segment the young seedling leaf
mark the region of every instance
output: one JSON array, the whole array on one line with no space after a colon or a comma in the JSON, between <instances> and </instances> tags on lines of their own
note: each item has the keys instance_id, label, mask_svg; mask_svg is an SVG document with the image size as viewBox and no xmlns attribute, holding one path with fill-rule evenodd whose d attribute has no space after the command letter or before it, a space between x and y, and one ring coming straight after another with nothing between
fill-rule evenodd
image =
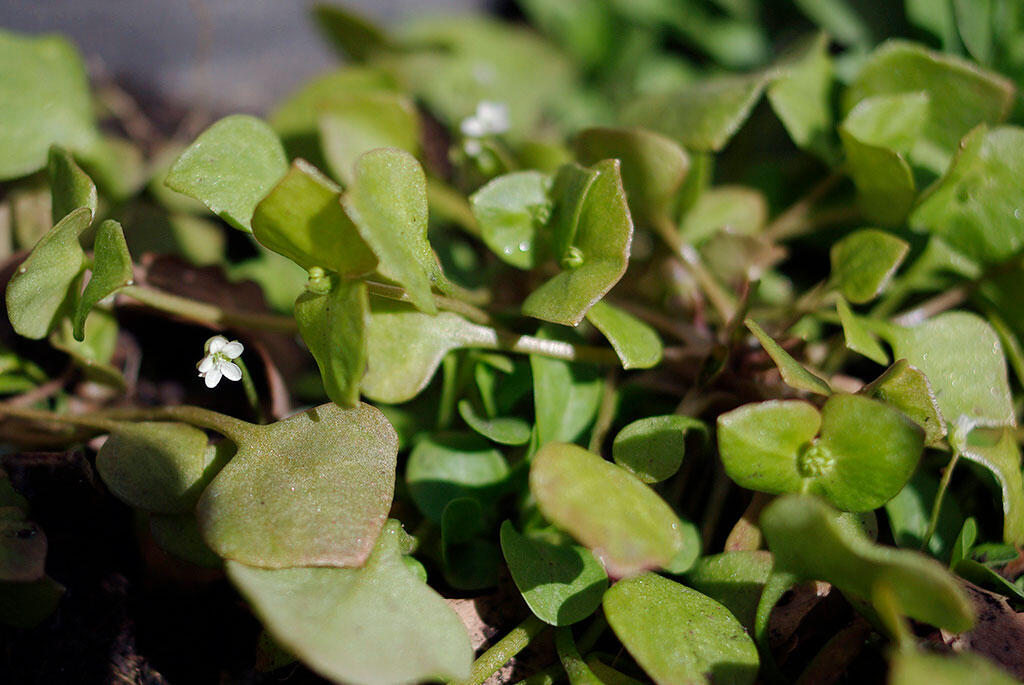
<instances>
[{"instance_id":1,"label":"young seedling leaf","mask_svg":"<svg viewBox=\"0 0 1024 685\"><path fill-rule=\"evenodd\" d=\"M692 429L699 430L706 435L708 429L703 422L689 417L677 415L663 415L644 418L630 423L617 434L613 443L612 453L614 461L645 483L661 482L675 474L681 466L685 451L685 434Z\"/></svg>"},{"instance_id":2,"label":"young seedling leaf","mask_svg":"<svg viewBox=\"0 0 1024 685\"><path fill-rule=\"evenodd\" d=\"M884 290L909 251L909 244L886 232L874 229L863 229L850 234L833 245L830 251L830 258L832 271L831 282L850 303L861 304L872 300Z\"/></svg>"},{"instance_id":3,"label":"young seedling leaf","mask_svg":"<svg viewBox=\"0 0 1024 685\"><path fill-rule=\"evenodd\" d=\"M528 422L516 417L501 417L487 418L479 416L474 409L470 400L459 400L457 409L460 415L470 428L481 435L497 443L507 445L524 445L529 441L532 428Z\"/></svg>"},{"instance_id":4,"label":"young seedling leaf","mask_svg":"<svg viewBox=\"0 0 1024 685\"><path fill-rule=\"evenodd\" d=\"M692 683L712 681L737 685L750 685L757 679L759 664L757 648L738 620L723 605L693 589L651 572L615 583L604 595L603 606L609 625L635 660L656 683Z\"/></svg>"},{"instance_id":5,"label":"young seedling leaf","mask_svg":"<svg viewBox=\"0 0 1024 685\"><path fill-rule=\"evenodd\" d=\"M847 596L870 601L874 588L880 583L887 583L894 593L903 612L910 618L954 632L968 631L974 623L974 613L967 595L952 575L934 560L915 551L893 549L873 543L858 526L844 524L839 514L817 498L799 495L786 495L769 504L763 512L760 521L768 546L775 558L775 571L794 575L797 580L822 580L833 584Z\"/></svg>"},{"instance_id":6,"label":"young seedling leaf","mask_svg":"<svg viewBox=\"0 0 1024 685\"><path fill-rule=\"evenodd\" d=\"M875 380L861 390L861 394L881 400L898 409L922 428L925 432L925 445L934 445L947 435L946 425L940 410L938 402L927 377L905 359L900 359Z\"/></svg>"},{"instance_id":7,"label":"young seedling leaf","mask_svg":"<svg viewBox=\"0 0 1024 685\"><path fill-rule=\"evenodd\" d=\"M684 544L678 516L656 493L629 472L576 445L549 442L537 452L531 465L529 477L530 490L544 516L590 549L602 562L609 575L623 578L646 570L668 566Z\"/></svg>"},{"instance_id":8,"label":"young seedling leaf","mask_svg":"<svg viewBox=\"0 0 1024 685\"><path fill-rule=\"evenodd\" d=\"M827 396L831 393L831 389L827 382L809 371L797 361L780 345L776 342L755 322L751 318L744 321L747 327L756 337L778 368L784 382L788 385L796 389Z\"/></svg>"},{"instance_id":9,"label":"young seedling leaf","mask_svg":"<svg viewBox=\"0 0 1024 685\"><path fill-rule=\"evenodd\" d=\"M288 171L288 162L281 142L271 127L260 119L247 115L232 115L219 120L203 132L181 155L169 171L165 183L171 189L200 201L212 211L231 225L246 232L252 232L251 221L256 206Z\"/></svg>"},{"instance_id":10,"label":"young seedling leaf","mask_svg":"<svg viewBox=\"0 0 1024 685\"><path fill-rule=\"evenodd\" d=\"M366 560L384 524L392 503L398 444L395 431L380 411L366 404L345 410L331 402L265 426L242 424L231 437L239 451L209 485L198 502L197 514L204 540L219 556L251 566L285 568L300 566L361 566Z\"/></svg>"},{"instance_id":11,"label":"young seedling leaf","mask_svg":"<svg viewBox=\"0 0 1024 685\"><path fill-rule=\"evenodd\" d=\"M249 601L272 638L318 673L332 680L360 685L385 685L436 680L460 680L468 677L474 652L465 628L454 610L403 563L400 537L407 536L393 519L383 530L365 566L359 569L313 568L258 569L229 560L226 566L228 577Z\"/></svg>"},{"instance_id":12,"label":"young seedling leaf","mask_svg":"<svg viewBox=\"0 0 1024 685\"><path fill-rule=\"evenodd\" d=\"M91 310L102 300L133 283L134 273L132 261L121 225L115 220L106 220L100 224L96 231L93 244L93 258L92 275L75 306L72 318L73 322L75 340L84 341L86 320Z\"/></svg>"},{"instance_id":13,"label":"young seedling leaf","mask_svg":"<svg viewBox=\"0 0 1024 685\"><path fill-rule=\"evenodd\" d=\"M254 237L264 246L286 257L305 269L318 267L332 271L346 277L356 277L370 273L377 267L377 260L340 204L340 190L316 169L301 159L295 161L285 175L255 207L251 223Z\"/></svg>"},{"instance_id":14,"label":"young seedling leaf","mask_svg":"<svg viewBox=\"0 0 1024 685\"><path fill-rule=\"evenodd\" d=\"M406 481L410 496L422 513L433 522L440 524L445 507L456 498L474 498L486 511L491 508L509 474L509 466L501 452L479 436L471 433L442 433L421 438L410 454L406 470Z\"/></svg>"},{"instance_id":15,"label":"young seedling leaf","mask_svg":"<svg viewBox=\"0 0 1024 685\"><path fill-rule=\"evenodd\" d=\"M334 274L321 276L295 301L294 316L301 336L317 363L325 391L330 399L341 407L354 407L359 403L360 387L367 363L366 337L370 319L369 301L366 284L362 281L344 280Z\"/></svg>"},{"instance_id":16,"label":"young seedling leaf","mask_svg":"<svg viewBox=\"0 0 1024 685\"><path fill-rule=\"evenodd\" d=\"M772 570L772 553L762 550L750 551L735 551L701 557L686 574L686 581L696 590L722 604L733 614L748 631L753 631L756 613L762 590Z\"/></svg>"},{"instance_id":17,"label":"young seedling leaf","mask_svg":"<svg viewBox=\"0 0 1024 685\"><path fill-rule=\"evenodd\" d=\"M386 148L365 152L356 162L353 180L344 198L344 206L363 239L379 259L378 272L405 288L417 309L430 314L437 313L430 286L446 287L446 282L427 238L428 215L425 173L413 156L402 150Z\"/></svg>"},{"instance_id":18,"label":"young seedling leaf","mask_svg":"<svg viewBox=\"0 0 1024 685\"><path fill-rule=\"evenodd\" d=\"M95 215L97 208L98 198L95 185L89 177L75 162L71 154L65 149L58 146L52 146L49 151L48 162L48 173L51 195L51 209L52 223L56 224L67 215L76 209L83 207L87 208Z\"/></svg>"},{"instance_id":19,"label":"young seedling leaf","mask_svg":"<svg viewBox=\"0 0 1024 685\"><path fill-rule=\"evenodd\" d=\"M836 303L837 309L847 348L864 356L879 364L886 365L890 362L888 355L876 338L864 325L860 319L851 309L844 299L840 298Z\"/></svg>"},{"instance_id":20,"label":"young seedling leaf","mask_svg":"<svg viewBox=\"0 0 1024 685\"><path fill-rule=\"evenodd\" d=\"M550 181L548 176L536 171L520 171L496 177L469 197L474 216L480 229L482 239L497 257L506 263L520 269L529 269L535 266L541 252L538 236L538 229L546 224L551 214L552 204L547 194Z\"/></svg>"},{"instance_id":21,"label":"young seedling leaf","mask_svg":"<svg viewBox=\"0 0 1024 685\"><path fill-rule=\"evenodd\" d=\"M599 301L593 305L586 315L587 320L599 330L611 344L622 363L624 369L643 369L655 367L662 359L663 347L660 339L654 329L631 314L604 301Z\"/></svg>"},{"instance_id":22,"label":"young seedling leaf","mask_svg":"<svg viewBox=\"0 0 1024 685\"><path fill-rule=\"evenodd\" d=\"M96 467L108 488L120 499L131 506L151 512L170 514L182 514L191 512L206 486L227 462L232 451L230 441L211 446L204 432L187 424L162 422L120 423L97 453Z\"/></svg>"},{"instance_id":23,"label":"young seedling leaf","mask_svg":"<svg viewBox=\"0 0 1024 685\"><path fill-rule=\"evenodd\" d=\"M11 325L18 334L33 339L42 339L55 327L70 309L78 295L77 286L85 264L85 255L78 238L91 225L92 211L84 207L73 211L53 227L37 244L9 281L6 292L6 303Z\"/></svg>"},{"instance_id":24,"label":"young seedling leaf","mask_svg":"<svg viewBox=\"0 0 1024 685\"><path fill-rule=\"evenodd\" d=\"M322 105L319 121L319 132L323 153L333 174L347 185L353 184L355 161L364 153L373 149L387 147L401 149L415 155L419 152L420 132L419 116L414 104L406 97L395 93L384 92L349 93L344 97L334 99Z\"/></svg>"}]
</instances>

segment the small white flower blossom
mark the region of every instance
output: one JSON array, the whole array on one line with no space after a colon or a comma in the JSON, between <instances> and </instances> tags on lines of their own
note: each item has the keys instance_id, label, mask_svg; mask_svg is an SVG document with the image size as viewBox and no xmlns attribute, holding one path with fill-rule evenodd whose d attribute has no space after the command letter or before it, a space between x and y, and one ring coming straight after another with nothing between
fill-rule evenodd
<instances>
[{"instance_id":1,"label":"small white flower blossom","mask_svg":"<svg viewBox=\"0 0 1024 685\"><path fill-rule=\"evenodd\" d=\"M480 138L485 136L502 134L509 129L508 109L506 104L501 102L481 101L477 106L475 114L464 119L459 126L463 135L469 138Z\"/></svg>"},{"instance_id":2,"label":"small white flower blossom","mask_svg":"<svg viewBox=\"0 0 1024 685\"><path fill-rule=\"evenodd\" d=\"M231 360L238 359L244 350L243 344L238 341L229 341L223 336L217 335L206 341L205 348L205 356L197 365L199 377L205 379L205 383L208 388L214 388L223 376L232 381L238 381L242 378L241 368Z\"/></svg>"}]
</instances>

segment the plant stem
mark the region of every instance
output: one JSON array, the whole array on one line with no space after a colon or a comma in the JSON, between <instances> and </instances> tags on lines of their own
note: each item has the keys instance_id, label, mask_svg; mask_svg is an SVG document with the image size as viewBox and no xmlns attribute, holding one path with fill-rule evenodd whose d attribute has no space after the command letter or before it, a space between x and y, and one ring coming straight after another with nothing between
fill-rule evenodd
<instances>
[{"instance_id":1,"label":"plant stem","mask_svg":"<svg viewBox=\"0 0 1024 685\"><path fill-rule=\"evenodd\" d=\"M528 645L538 635L549 626L532 614L474 661L468 680L460 682L459 685L480 685L507 663Z\"/></svg>"},{"instance_id":2,"label":"plant stem","mask_svg":"<svg viewBox=\"0 0 1024 685\"><path fill-rule=\"evenodd\" d=\"M524 354L534 354L569 361L590 363L602 365L619 365L620 361L612 349L567 343L562 341L541 339L533 336L517 334L488 328L489 333L486 340L482 339L477 343L469 346L485 349L491 349Z\"/></svg>"},{"instance_id":3,"label":"plant stem","mask_svg":"<svg viewBox=\"0 0 1024 685\"><path fill-rule=\"evenodd\" d=\"M516 685L553 685L560 680L566 674L560 662L537 672L523 680L518 682Z\"/></svg>"},{"instance_id":4,"label":"plant stem","mask_svg":"<svg viewBox=\"0 0 1024 685\"><path fill-rule=\"evenodd\" d=\"M914 326L919 324L931 317L955 307L965 301L977 287L977 282L969 282L946 291L929 299L912 309L893 317L892 322L903 326Z\"/></svg>"},{"instance_id":5,"label":"plant stem","mask_svg":"<svg viewBox=\"0 0 1024 685\"><path fill-rule=\"evenodd\" d=\"M663 214L652 217L652 224L655 230L668 247L677 255L694 278L723 321L728 322L735 316L736 306L735 297L726 290L705 267L698 253L694 247L682 241L675 226L667 216Z\"/></svg>"},{"instance_id":6,"label":"plant stem","mask_svg":"<svg viewBox=\"0 0 1024 685\"><path fill-rule=\"evenodd\" d=\"M961 454L959 450L954 450L953 455L943 473L935 498L929 521L928 527L920 545L920 550L925 550L936 530L938 525L942 505L946 491L949 486L953 472Z\"/></svg>"},{"instance_id":7,"label":"plant stem","mask_svg":"<svg viewBox=\"0 0 1024 685\"><path fill-rule=\"evenodd\" d=\"M240 356L233 361L241 371L242 376L241 380L247 400L254 413L256 419L259 424L265 424L266 422L261 403L254 383L248 368Z\"/></svg>"},{"instance_id":8,"label":"plant stem","mask_svg":"<svg viewBox=\"0 0 1024 685\"><path fill-rule=\"evenodd\" d=\"M603 685L600 681L582 658L577 648L572 634L571 627L567 626L556 629L555 638L556 649L560 660L568 676L570 685Z\"/></svg>"},{"instance_id":9,"label":"plant stem","mask_svg":"<svg viewBox=\"0 0 1024 685\"><path fill-rule=\"evenodd\" d=\"M601 448L614 420L618 406L617 397L616 369L611 369L605 377L600 405L588 446L589 451L600 454Z\"/></svg>"},{"instance_id":10,"label":"plant stem","mask_svg":"<svg viewBox=\"0 0 1024 685\"><path fill-rule=\"evenodd\" d=\"M836 170L821 181L808 192L775 218L761 233L764 237L773 242L778 242L797 235L805 231L811 209L818 201L829 193L842 180L843 175Z\"/></svg>"},{"instance_id":11,"label":"plant stem","mask_svg":"<svg viewBox=\"0 0 1024 685\"><path fill-rule=\"evenodd\" d=\"M286 333L295 333L298 328L293 317L268 314L242 312L227 310L217 305L183 297L151 288L140 286L126 286L120 293L154 309L179 316L194 321L224 327L234 327Z\"/></svg>"},{"instance_id":12,"label":"plant stem","mask_svg":"<svg viewBox=\"0 0 1024 685\"><path fill-rule=\"evenodd\" d=\"M467 302L460 300L440 295L433 295L435 302L439 309L453 312L461 315L469 320L482 325L493 325L494 321L487 312ZM411 298L402 287L366 280L369 294L388 299L405 302L411 302Z\"/></svg>"},{"instance_id":13,"label":"plant stem","mask_svg":"<svg viewBox=\"0 0 1024 685\"><path fill-rule=\"evenodd\" d=\"M59 423L67 425L91 429L101 432L108 432L117 427L117 420L93 414L79 415L59 414L45 410L41 410L28 407L18 406L7 403L0 403L0 416L41 423Z\"/></svg>"}]
</instances>

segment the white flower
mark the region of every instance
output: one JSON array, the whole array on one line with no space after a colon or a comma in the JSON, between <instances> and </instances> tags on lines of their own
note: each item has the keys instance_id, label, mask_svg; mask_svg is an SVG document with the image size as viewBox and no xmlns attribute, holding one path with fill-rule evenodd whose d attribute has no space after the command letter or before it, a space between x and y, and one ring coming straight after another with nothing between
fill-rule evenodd
<instances>
[{"instance_id":1,"label":"white flower","mask_svg":"<svg viewBox=\"0 0 1024 685\"><path fill-rule=\"evenodd\" d=\"M490 135L496 135L506 132L509 127L508 109L506 104L501 102L481 101L477 106L475 114L464 119L459 126L463 135L470 138L479 138Z\"/></svg>"},{"instance_id":2,"label":"white flower","mask_svg":"<svg viewBox=\"0 0 1024 685\"><path fill-rule=\"evenodd\" d=\"M205 342L205 356L197 365L200 378L204 378L207 388L213 388L218 384L222 376L233 381L238 381L242 378L241 368L231 360L238 358L244 350L243 344L238 341L228 341L224 336L216 335Z\"/></svg>"}]
</instances>

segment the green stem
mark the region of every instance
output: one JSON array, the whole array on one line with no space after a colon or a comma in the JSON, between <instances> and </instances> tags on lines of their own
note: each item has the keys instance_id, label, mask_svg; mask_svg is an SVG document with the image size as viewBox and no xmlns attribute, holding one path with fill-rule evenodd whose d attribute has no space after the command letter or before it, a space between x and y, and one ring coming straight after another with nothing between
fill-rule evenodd
<instances>
[{"instance_id":1,"label":"green stem","mask_svg":"<svg viewBox=\"0 0 1024 685\"><path fill-rule=\"evenodd\" d=\"M796 236L807 230L808 218L814 205L831 191L842 180L843 176L839 171L834 171L774 219L764 230L762 234L765 238L773 242L780 242L788 238Z\"/></svg>"},{"instance_id":2,"label":"green stem","mask_svg":"<svg viewBox=\"0 0 1024 685\"><path fill-rule=\"evenodd\" d=\"M565 673L560 662L537 672L523 680L515 684L517 685L552 685L561 680Z\"/></svg>"},{"instance_id":3,"label":"green stem","mask_svg":"<svg viewBox=\"0 0 1024 685\"><path fill-rule=\"evenodd\" d=\"M469 678L458 685L480 685L507 663L521 651L528 646L535 637L549 626L532 614L480 656L473 664Z\"/></svg>"},{"instance_id":4,"label":"green stem","mask_svg":"<svg viewBox=\"0 0 1024 685\"><path fill-rule=\"evenodd\" d=\"M600 681L582 658L577 648L570 627L566 626L556 629L555 638L556 649L560 660L568 676L570 685L603 685Z\"/></svg>"},{"instance_id":5,"label":"green stem","mask_svg":"<svg viewBox=\"0 0 1024 685\"><path fill-rule=\"evenodd\" d=\"M13 405L6 403L0 403L0 416L41 423L55 423L91 429L101 432L109 432L117 427L117 420L93 414L78 415L60 414L48 411Z\"/></svg>"},{"instance_id":6,"label":"green stem","mask_svg":"<svg viewBox=\"0 0 1024 685\"><path fill-rule=\"evenodd\" d=\"M265 424L266 422L261 403L254 383L248 368L240 356L232 361L240 368L242 376L241 380L247 400L259 424Z\"/></svg>"},{"instance_id":7,"label":"green stem","mask_svg":"<svg viewBox=\"0 0 1024 685\"><path fill-rule=\"evenodd\" d=\"M598 610L576 644L580 652L587 653L591 651L604 632L608 627L607 620L602 610Z\"/></svg>"},{"instance_id":8,"label":"green stem","mask_svg":"<svg viewBox=\"0 0 1024 685\"><path fill-rule=\"evenodd\" d=\"M955 450L947 466L944 471L935 497L929 521L928 527L920 545L920 550L926 550L929 543L937 528L945 494L950 484L953 472L957 464L961 454L959 450Z\"/></svg>"},{"instance_id":9,"label":"green stem","mask_svg":"<svg viewBox=\"0 0 1024 685\"><path fill-rule=\"evenodd\" d=\"M459 314L469 320L482 325L493 325L493 319L487 312L465 301L435 294L433 297L438 308ZM388 299L404 302L412 302L407 292L402 287L367 280L366 282L369 294Z\"/></svg>"},{"instance_id":10,"label":"green stem","mask_svg":"<svg viewBox=\"0 0 1024 685\"><path fill-rule=\"evenodd\" d=\"M736 310L736 298L724 288L708 270L703 263L696 249L692 246L682 241L674 224L667 216L662 214L652 217L652 224L655 230L668 247L678 256L687 269L691 273L705 295L718 312L723 322L728 322L734 318Z\"/></svg>"},{"instance_id":11,"label":"green stem","mask_svg":"<svg viewBox=\"0 0 1024 685\"><path fill-rule=\"evenodd\" d=\"M604 380L601 402L592 432L588 447L591 452L600 454L605 438L613 423L618 405L618 398L615 369L611 369Z\"/></svg>"},{"instance_id":12,"label":"green stem","mask_svg":"<svg viewBox=\"0 0 1024 685\"><path fill-rule=\"evenodd\" d=\"M472 346L484 349L491 349L524 354L532 354L569 361L590 363L602 365L619 365L620 361L614 351L608 348L572 344L556 340L549 340L492 329L485 329L491 332L486 339Z\"/></svg>"},{"instance_id":13,"label":"green stem","mask_svg":"<svg viewBox=\"0 0 1024 685\"><path fill-rule=\"evenodd\" d=\"M297 329L295 321L292 317L267 314L239 312L224 309L217 305L187 298L142 286L127 286L120 291L121 294L132 298L152 308L182 317L190 320L219 326L263 330L286 333L294 333Z\"/></svg>"}]
</instances>

